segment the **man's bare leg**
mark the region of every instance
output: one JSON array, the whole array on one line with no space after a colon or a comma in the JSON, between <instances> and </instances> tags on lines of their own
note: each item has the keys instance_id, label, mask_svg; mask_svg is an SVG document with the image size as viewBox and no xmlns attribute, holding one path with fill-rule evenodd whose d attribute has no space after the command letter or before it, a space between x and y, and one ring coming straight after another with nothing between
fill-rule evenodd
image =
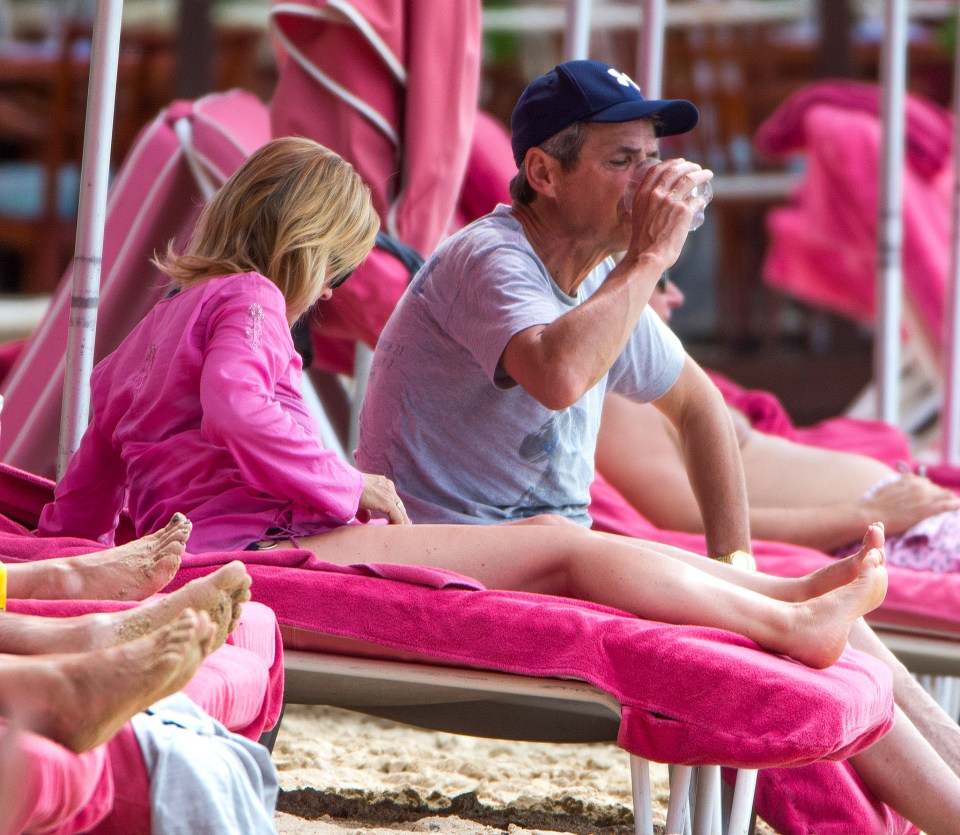
<instances>
[{"instance_id":1,"label":"man's bare leg","mask_svg":"<svg viewBox=\"0 0 960 835\"><path fill-rule=\"evenodd\" d=\"M918 731L930 744L955 774L960 775L960 727L921 686L904 666L864 621L858 621L850 631L850 645L884 662L893 671L893 689L895 701Z\"/></svg>"},{"instance_id":2,"label":"man's bare leg","mask_svg":"<svg viewBox=\"0 0 960 835\"><path fill-rule=\"evenodd\" d=\"M928 835L956 835L960 818L960 780L902 712L897 707L894 728L875 744L849 760L874 795Z\"/></svg>"},{"instance_id":3,"label":"man's bare leg","mask_svg":"<svg viewBox=\"0 0 960 835\"><path fill-rule=\"evenodd\" d=\"M120 646L90 652L39 656L0 656L0 713L22 716L30 728L78 753L88 750L107 741L134 715L164 697L178 691L189 681L202 661L213 649L215 630L207 614L185 609L172 621L154 632Z\"/></svg>"},{"instance_id":4,"label":"man's bare leg","mask_svg":"<svg viewBox=\"0 0 960 835\"><path fill-rule=\"evenodd\" d=\"M8 597L16 599L84 599L141 600L159 591L169 583L179 567L192 524L183 514L176 513L162 530L121 546L76 556L7 564Z\"/></svg>"},{"instance_id":5,"label":"man's bare leg","mask_svg":"<svg viewBox=\"0 0 960 835\"><path fill-rule=\"evenodd\" d=\"M738 584L736 569L717 563L708 572L655 550L612 539L571 525L466 526L446 525L356 526L298 540L300 547L311 549L321 558L339 564L376 561L431 566L475 577L490 588L561 595L601 603L662 622L716 627L746 636L769 650L782 653L813 667L825 667L835 662L843 652L852 622L881 603L887 582L883 551L866 545L854 559L859 571L852 581L812 599L794 603L768 597ZM782 584L795 584L798 590L807 587L807 579L781 580ZM724 580L725 569L732 581Z\"/></svg>"},{"instance_id":6,"label":"man's bare leg","mask_svg":"<svg viewBox=\"0 0 960 835\"><path fill-rule=\"evenodd\" d=\"M168 623L186 609L207 612L216 630L215 648L219 647L236 626L241 613L241 604L250 599L250 579L242 562L234 561L209 574L191 581L176 591L122 611L60 618L27 615L9 612L0 617L0 653L32 655L56 652L84 652L113 646L140 637Z\"/></svg>"}]
</instances>

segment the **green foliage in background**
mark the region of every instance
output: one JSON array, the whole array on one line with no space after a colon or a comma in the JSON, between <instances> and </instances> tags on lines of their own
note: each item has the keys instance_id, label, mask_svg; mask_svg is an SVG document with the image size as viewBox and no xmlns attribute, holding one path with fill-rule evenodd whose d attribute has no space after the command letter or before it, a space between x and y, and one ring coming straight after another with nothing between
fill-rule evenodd
<instances>
[{"instance_id":1,"label":"green foliage in background","mask_svg":"<svg viewBox=\"0 0 960 835\"><path fill-rule=\"evenodd\" d=\"M509 62L516 57L519 49L519 38L515 33L499 31L485 33L483 37L483 54L486 61L493 63ZM517 5L511 0L483 0L483 8L509 8Z\"/></svg>"}]
</instances>

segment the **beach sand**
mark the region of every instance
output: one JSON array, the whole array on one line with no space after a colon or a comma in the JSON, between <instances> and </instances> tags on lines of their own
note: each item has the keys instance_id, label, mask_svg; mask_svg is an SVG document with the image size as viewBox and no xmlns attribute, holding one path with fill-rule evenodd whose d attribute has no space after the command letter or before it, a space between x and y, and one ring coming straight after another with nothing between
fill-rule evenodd
<instances>
[{"instance_id":1,"label":"beach sand","mask_svg":"<svg viewBox=\"0 0 960 835\"><path fill-rule=\"evenodd\" d=\"M273 753L282 787L276 826L280 835L365 833L440 832L452 835L491 835L498 832L544 831L612 835L632 835L633 825L628 754L611 743L572 745L490 740L426 731L333 708L289 706ZM654 823L662 833L668 795L666 767L653 764ZM774 831L759 823L757 833L775 835Z\"/></svg>"}]
</instances>

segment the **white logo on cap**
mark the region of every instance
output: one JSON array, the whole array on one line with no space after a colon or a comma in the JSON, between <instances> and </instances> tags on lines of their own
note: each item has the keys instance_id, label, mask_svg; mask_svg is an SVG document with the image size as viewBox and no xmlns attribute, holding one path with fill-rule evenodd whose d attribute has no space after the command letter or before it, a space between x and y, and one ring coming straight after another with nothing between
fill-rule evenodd
<instances>
[{"instance_id":1,"label":"white logo on cap","mask_svg":"<svg viewBox=\"0 0 960 835\"><path fill-rule=\"evenodd\" d=\"M636 83L625 73L617 70L613 68L609 68L607 72L611 76L622 86L626 87L633 86L639 93L640 89Z\"/></svg>"}]
</instances>

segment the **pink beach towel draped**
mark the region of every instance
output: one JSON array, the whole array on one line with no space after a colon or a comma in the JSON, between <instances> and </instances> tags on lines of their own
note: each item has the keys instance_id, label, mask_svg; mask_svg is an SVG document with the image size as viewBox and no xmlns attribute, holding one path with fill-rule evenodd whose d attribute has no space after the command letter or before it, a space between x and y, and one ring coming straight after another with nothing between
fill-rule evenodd
<instances>
[{"instance_id":1,"label":"pink beach towel draped","mask_svg":"<svg viewBox=\"0 0 960 835\"><path fill-rule=\"evenodd\" d=\"M245 553L256 598L275 610L282 625L297 631L297 646L314 647L307 634L359 640L373 657L399 657L537 676L582 678L615 696L623 706L618 742L624 749L656 761L700 764L714 762L761 768L757 811L785 835L815 831L824 835L915 832L869 794L846 763L812 761L841 759L867 746L889 727L890 694L889 671L873 659L851 650L831 669L819 672L761 650L742 637L717 630L652 623L609 608L563 598L482 589L474 580L428 569L379 565L340 567L322 563L306 551ZM188 580L196 562L222 561L232 555L208 554L188 560L176 582Z\"/></svg>"},{"instance_id":2,"label":"pink beach towel draped","mask_svg":"<svg viewBox=\"0 0 960 835\"><path fill-rule=\"evenodd\" d=\"M785 102L758 131L756 142L759 151L774 158L804 152L807 172L788 206L771 210L767 219L770 240L763 277L773 286L813 304L822 305L857 320L872 321L875 309L876 239L880 140L879 93L875 86L850 82L823 82L799 92ZM904 181L903 260L907 307L915 311L936 355L943 342L943 314L946 275L950 248L950 199L952 188L950 115L932 103L908 95Z\"/></svg>"}]
</instances>

